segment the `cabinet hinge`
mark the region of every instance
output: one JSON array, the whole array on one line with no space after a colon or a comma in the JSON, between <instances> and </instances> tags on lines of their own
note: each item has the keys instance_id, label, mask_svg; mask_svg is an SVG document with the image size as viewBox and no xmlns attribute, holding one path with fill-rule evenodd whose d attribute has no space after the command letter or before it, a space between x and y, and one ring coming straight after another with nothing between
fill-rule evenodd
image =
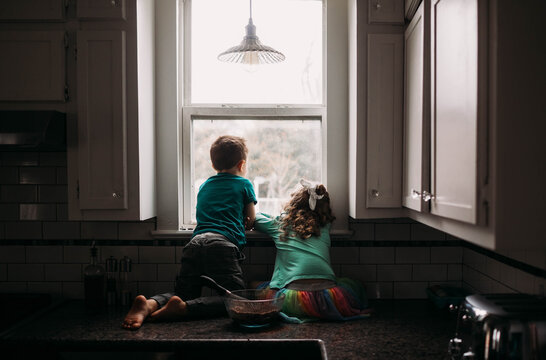
<instances>
[{"instance_id":1,"label":"cabinet hinge","mask_svg":"<svg viewBox=\"0 0 546 360\"><path fill-rule=\"evenodd\" d=\"M68 85L65 85L64 92L64 97L65 101L69 101L70 97L69 89Z\"/></svg>"}]
</instances>

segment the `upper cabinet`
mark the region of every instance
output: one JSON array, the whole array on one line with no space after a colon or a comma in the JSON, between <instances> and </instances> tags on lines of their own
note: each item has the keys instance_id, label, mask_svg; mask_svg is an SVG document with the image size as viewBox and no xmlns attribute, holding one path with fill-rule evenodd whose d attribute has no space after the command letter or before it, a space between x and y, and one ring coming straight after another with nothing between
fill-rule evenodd
<instances>
[{"instance_id":1,"label":"upper cabinet","mask_svg":"<svg viewBox=\"0 0 546 360\"><path fill-rule=\"evenodd\" d=\"M80 29L77 33L77 134L73 134L76 147L69 149L68 159L69 179L69 219L102 220L142 220L155 216L154 84L153 1L147 0L88 1L78 0L77 14L84 16L80 21ZM108 18L107 23L97 19Z\"/></svg>"},{"instance_id":2,"label":"upper cabinet","mask_svg":"<svg viewBox=\"0 0 546 360\"><path fill-rule=\"evenodd\" d=\"M109 20L107 19L115 20L126 19L126 14L127 2L132 0L77 0L77 17L81 19L88 19Z\"/></svg>"},{"instance_id":3,"label":"upper cabinet","mask_svg":"<svg viewBox=\"0 0 546 360\"><path fill-rule=\"evenodd\" d=\"M403 1L384 1L370 0L368 1L350 1L349 46L350 51L349 78L349 182L350 216L356 218L401 216L401 209L403 93L403 30L404 7Z\"/></svg>"},{"instance_id":4,"label":"upper cabinet","mask_svg":"<svg viewBox=\"0 0 546 360\"><path fill-rule=\"evenodd\" d=\"M539 218L545 215L546 173L543 162L536 154L546 154L542 119L546 118L544 109L540 105L539 94L544 94L544 49L538 49L544 42L539 14L544 12L545 4L537 2L524 9L508 2L468 0L424 0L405 31L405 73L403 203L412 218L482 246L500 251L546 249ZM528 196L522 195L523 188L529 190Z\"/></svg>"},{"instance_id":5,"label":"upper cabinet","mask_svg":"<svg viewBox=\"0 0 546 360\"><path fill-rule=\"evenodd\" d=\"M25 21L32 20L37 21L60 21L64 20L67 1L65 0L2 0L0 3L0 20Z\"/></svg>"},{"instance_id":6,"label":"upper cabinet","mask_svg":"<svg viewBox=\"0 0 546 360\"><path fill-rule=\"evenodd\" d=\"M64 31L18 31L14 30L4 31L0 30L0 80L0 101L65 101L66 75L66 55L67 39Z\"/></svg>"}]
</instances>

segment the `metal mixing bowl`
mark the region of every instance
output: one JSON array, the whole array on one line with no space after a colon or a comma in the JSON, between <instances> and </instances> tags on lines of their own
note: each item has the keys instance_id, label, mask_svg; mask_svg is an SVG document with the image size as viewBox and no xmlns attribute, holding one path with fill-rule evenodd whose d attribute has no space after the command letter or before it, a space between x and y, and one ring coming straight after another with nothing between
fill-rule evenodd
<instances>
[{"instance_id":1,"label":"metal mixing bowl","mask_svg":"<svg viewBox=\"0 0 546 360\"><path fill-rule=\"evenodd\" d=\"M282 307L285 298L284 294L278 297L274 291L268 290L245 289L241 290L232 291L231 294L224 297L224 302L228 313L231 319L236 323L244 327L252 328L268 326L279 319L279 313Z\"/></svg>"}]
</instances>

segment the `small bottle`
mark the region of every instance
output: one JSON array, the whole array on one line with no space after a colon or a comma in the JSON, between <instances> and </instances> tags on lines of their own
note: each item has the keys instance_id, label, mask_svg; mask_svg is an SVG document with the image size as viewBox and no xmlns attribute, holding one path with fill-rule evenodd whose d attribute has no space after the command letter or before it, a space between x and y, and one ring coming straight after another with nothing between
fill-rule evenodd
<instances>
[{"instance_id":1,"label":"small bottle","mask_svg":"<svg viewBox=\"0 0 546 360\"><path fill-rule=\"evenodd\" d=\"M118 261L112 255L105 261L106 267L106 304L109 306L115 306L117 303L117 281L116 277L117 273Z\"/></svg>"},{"instance_id":2,"label":"small bottle","mask_svg":"<svg viewBox=\"0 0 546 360\"><path fill-rule=\"evenodd\" d=\"M129 306L133 302L129 281L129 272L131 272L132 264L131 260L128 256L124 256L124 258L120 260L119 269L119 287L120 291L119 300L121 306Z\"/></svg>"},{"instance_id":3,"label":"small bottle","mask_svg":"<svg viewBox=\"0 0 546 360\"><path fill-rule=\"evenodd\" d=\"M98 262L98 250L93 242L92 246L90 250L91 256L90 264L84 268L85 304L88 308L99 308L103 306L105 302L105 291L106 287L105 270Z\"/></svg>"}]
</instances>

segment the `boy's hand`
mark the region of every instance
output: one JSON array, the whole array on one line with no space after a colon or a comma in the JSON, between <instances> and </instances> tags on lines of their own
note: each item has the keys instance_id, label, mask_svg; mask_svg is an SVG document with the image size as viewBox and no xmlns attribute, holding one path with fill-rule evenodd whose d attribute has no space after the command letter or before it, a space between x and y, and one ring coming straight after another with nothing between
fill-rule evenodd
<instances>
[{"instance_id":1,"label":"boy's hand","mask_svg":"<svg viewBox=\"0 0 546 360\"><path fill-rule=\"evenodd\" d=\"M248 230L252 230L254 226L254 222L252 221L250 217L245 217L244 220L245 229Z\"/></svg>"}]
</instances>

